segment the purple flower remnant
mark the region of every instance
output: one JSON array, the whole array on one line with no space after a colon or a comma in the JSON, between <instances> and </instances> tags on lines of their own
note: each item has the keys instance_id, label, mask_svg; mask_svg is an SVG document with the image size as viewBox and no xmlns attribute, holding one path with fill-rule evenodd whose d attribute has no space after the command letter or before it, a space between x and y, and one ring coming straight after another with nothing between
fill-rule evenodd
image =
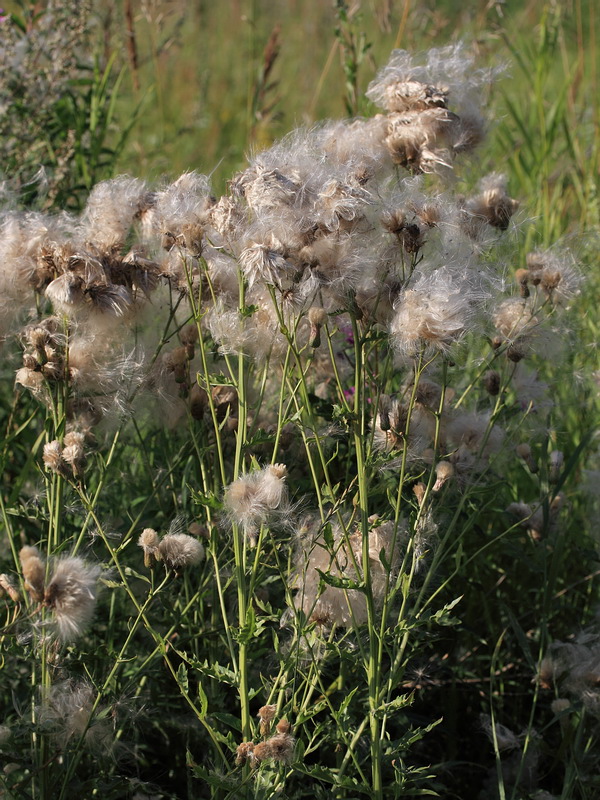
<instances>
[{"instance_id":1,"label":"purple flower remnant","mask_svg":"<svg viewBox=\"0 0 600 800\"><path fill-rule=\"evenodd\" d=\"M352 326L348 323L343 321L338 318L337 322L339 330L343 334L346 345L354 346L354 336Z\"/></svg>"}]
</instances>

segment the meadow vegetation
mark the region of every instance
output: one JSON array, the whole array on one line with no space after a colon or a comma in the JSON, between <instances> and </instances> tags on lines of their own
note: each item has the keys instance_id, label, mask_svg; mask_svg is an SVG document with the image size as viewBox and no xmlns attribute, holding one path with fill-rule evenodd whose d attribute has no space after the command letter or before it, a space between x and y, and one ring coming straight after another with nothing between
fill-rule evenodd
<instances>
[{"instance_id":1,"label":"meadow vegetation","mask_svg":"<svg viewBox=\"0 0 600 800\"><path fill-rule=\"evenodd\" d=\"M477 3L463 10L448 2L232 0L228 3L134 0L89 5L62 2L8 4L0 16L0 333L2 340L0 575L1 792L7 798L340 798L442 797L463 800L592 800L599 795L600 708L598 362L598 128L597 35L592 2Z\"/></svg>"}]
</instances>

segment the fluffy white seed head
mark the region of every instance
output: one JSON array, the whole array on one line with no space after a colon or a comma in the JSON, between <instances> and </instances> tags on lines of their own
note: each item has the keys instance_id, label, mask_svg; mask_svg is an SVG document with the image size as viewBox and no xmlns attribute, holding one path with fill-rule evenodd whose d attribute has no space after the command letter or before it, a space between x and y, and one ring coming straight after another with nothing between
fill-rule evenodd
<instances>
[{"instance_id":1,"label":"fluffy white seed head","mask_svg":"<svg viewBox=\"0 0 600 800\"><path fill-rule=\"evenodd\" d=\"M94 709L96 691L88 682L70 679L58 683L43 691L41 703L37 710L36 716L46 732L51 735L56 745L61 749L65 748L70 741L79 744L80 740L97 756L99 751L109 751L113 744L111 728L107 715L100 713L105 710L101 707Z\"/></svg>"},{"instance_id":2,"label":"fluffy white seed head","mask_svg":"<svg viewBox=\"0 0 600 800\"><path fill-rule=\"evenodd\" d=\"M391 340L396 349L409 356L414 356L421 351L446 350L463 336L465 332L471 328L478 296L470 287L468 281L461 280L449 270L441 268L430 275L421 275L411 287L404 291L400 297L390 328Z\"/></svg>"},{"instance_id":3,"label":"fluffy white seed head","mask_svg":"<svg viewBox=\"0 0 600 800\"><path fill-rule=\"evenodd\" d=\"M89 563L77 556L65 556L59 558L54 562L50 578L45 587L43 604L52 610L59 638L64 642L72 641L82 635L91 621L95 610L98 588L97 584L101 571L100 566Z\"/></svg>"},{"instance_id":4,"label":"fluffy white seed head","mask_svg":"<svg viewBox=\"0 0 600 800\"><path fill-rule=\"evenodd\" d=\"M158 554L169 568L179 570L189 566L194 566L201 562L204 557L204 547L198 540L191 536L181 533L172 533L164 535L158 546Z\"/></svg>"},{"instance_id":5,"label":"fluffy white seed head","mask_svg":"<svg viewBox=\"0 0 600 800\"><path fill-rule=\"evenodd\" d=\"M93 243L100 251L108 252L120 249L124 246L127 235L134 221L143 210L148 193L148 188L144 181L126 176L121 176L98 184L91 191L82 217L80 234L84 241Z\"/></svg>"},{"instance_id":6,"label":"fluffy white seed head","mask_svg":"<svg viewBox=\"0 0 600 800\"><path fill-rule=\"evenodd\" d=\"M289 510L288 494L285 480L287 475L287 467L283 464L274 464L266 467L256 472L245 475L227 486L225 490L223 502L226 510L232 521L243 527L245 532L253 539L260 525L278 519Z\"/></svg>"}]
</instances>

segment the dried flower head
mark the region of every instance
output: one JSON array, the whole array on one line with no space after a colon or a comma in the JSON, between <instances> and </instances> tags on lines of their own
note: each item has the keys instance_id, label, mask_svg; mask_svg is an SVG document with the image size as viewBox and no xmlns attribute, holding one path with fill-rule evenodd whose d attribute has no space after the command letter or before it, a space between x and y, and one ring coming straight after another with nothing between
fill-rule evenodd
<instances>
[{"instance_id":1,"label":"dried flower head","mask_svg":"<svg viewBox=\"0 0 600 800\"><path fill-rule=\"evenodd\" d=\"M470 215L475 221L479 219L484 220L491 226L503 231L507 229L511 218L520 204L507 194L507 177L496 172L483 178L480 182L480 194L466 202L464 209L465 214Z\"/></svg>"},{"instance_id":2,"label":"dried flower head","mask_svg":"<svg viewBox=\"0 0 600 800\"><path fill-rule=\"evenodd\" d=\"M436 476L436 480L432 488L432 491L437 492L452 478L455 472L455 468L449 461L439 461L435 468Z\"/></svg>"},{"instance_id":3,"label":"dried flower head","mask_svg":"<svg viewBox=\"0 0 600 800\"><path fill-rule=\"evenodd\" d=\"M559 480L562 467L564 463L564 455L561 451L555 450L550 453L549 461L548 478L551 483L557 483Z\"/></svg>"},{"instance_id":4,"label":"dried flower head","mask_svg":"<svg viewBox=\"0 0 600 800\"><path fill-rule=\"evenodd\" d=\"M538 470L538 466L533 456L530 445L526 443L520 443L515 449L516 454L526 463L531 473L535 474Z\"/></svg>"},{"instance_id":5,"label":"dried flower head","mask_svg":"<svg viewBox=\"0 0 600 800\"><path fill-rule=\"evenodd\" d=\"M287 474L287 467L283 464L274 464L266 467L259 471L245 475L227 486L224 495L224 505L233 522L241 526L246 534L253 541L260 526L289 512L290 507L287 497L287 487L285 481Z\"/></svg>"},{"instance_id":6,"label":"dried flower head","mask_svg":"<svg viewBox=\"0 0 600 800\"><path fill-rule=\"evenodd\" d=\"M268 736L270 732L272 720L273 720L278 706L272 704L261 707L258 712L260 732L261 736Z\"/></svg>"},{"instance_id":7,"label":"dried flower head","mask_svg":"<svg viewBox=\"0 0 600 800\"><path fill-rule=\"evenodd\" d=\"M565 305L580 292L583 279L574 255L567 249L557 249L542 251L535 251L528 254L526 259L529 278L532 285L538 287L553 303Z\"/></svg>"},{"instance_id":8,"label":"dried flower head","mask_svg":"<svg viewBox=\"0 0 600 800\"><path fill-rule=\"evenodd\" d=\"M492 720L488 715L482 714L480 717L481 726L484 732L488 737L491 743L496 741L499 751L509 751L522 748L521 739L509 729L505 726L499 723L492 724Z\"/></svg>"},{"instance_id":9,"label":"dried flower head","mask_svg":"<svg viewBox=\"0 0 600 800\"><path fill-rule=\"evenodd\" d=\"M276 726L276 729L279 734L285 734L290 732L291 726L286 718L281 718L283 719L279 720Z\"/></svg>"},{"instance_id":10,"label":"dried flower head","mask_svg":"<svg viewBox=\"0 0 600 800\"><path fill-rule=\"evenodd\" d=\"M321 307L312 306L308 311L308 317L310 324L310 329L309 342L311 347L316 349L321 345L321 329L327 320L327 312Z\"/></svg>"},{"instance_id":11,"label":"dried flower head","mask_svg":"<svg viewBox=\"0 0 600 800\"><path fill-rule=\"evenodd\" d=\"M242 742L237 748L235 762L237 766L242 766L249 760L252 767L254 764L254 752L255 746L253 742Z\"/></svg>"},{"instance_id":12,"label":"dried flower head","mask_svg":"<svg viewBox=\"0 0 600 800\"><path fill-rule=\"evenodd\" d=\"M79 478L83 477L85 462L85 453L84 449L85 435L79 432L71 431L66 434L63 441L62 460L68 464L74 477Z\"/></svg>"},{"instance_id":13,"label":"dried flower head","mask_svg":"<svg viewBox=\"0 0 600 800\"><path fill-rule=\"evenodd\" d=\"M52 610L59 638L64 642L70 642L82 635L92 619L95 609L98 589L97 584L101 570L100 566L87 563L84 559L76 556L64 556L57 559L53 564L50 578L45 587L43 603Z\"/></svg>"},{"instance_id":14,"label":"dried flower head","mask_svg":"<svg viewBox=\"0 0 600 800\"><path fill-rule=\"evenodd\" d=\"M37 710L37 717L45 732L51 735L56 745L63 749L71 742L78 745L81 741L97 756L101 751L108 752L113 746L113 739L110 722L103 707L95 708L96 691L88 682L71 679L58 683L43 691L41 703Z\"/></svg>"},{"instance_id":15,"label":"dried flower head","mask_svg":"<svg viewBox=\"0 0 600 800\"><path fill-rule=\"evenodd\" d=\"M11 577L3 572L0 576L0 597L6 593L13 602L18 603L21 601L21 596Z\"/></svg>"},{"instance_id":16,"label":"dried flower head","mask_svg":"<svg viewBox=\"0 0 600 800\"><path fill-rule=\"evenodd\" d=\"M24 546L19 553L25 588L35 602L41 602L43 598L46 568L37 548L29 546Z\"/></svg>"},{"instance_id":17,"label":"dried flower head","mask_svg":"<svg viewBox=\"0 0 600 800\"><path fill-rule=\"evenodd\" d=\"M487 392L492 396L496 396L500 393L501 383L501 378L499 373L495 370L488 370L484 375L483 380L484 386Z\"/></svg>"},{"instance_id":18,"label":"dried flower head","mask_svg":"<svg viewBox=\"0 0 600 800\"><path fill-rule=\"evenodd\" d=\"M62 457L62 446L58 440L54 440L45 444L43 450L43 458L44 466L49 470L55 473L64 475L68 472L66 463Z\"/></svg>"},{"instance_id":19,"label":"dried flower head","mask_svg":"<svg viewBox=\"0 0 600 800\"><path fill-rule=\"evenodd\" d=\"M448 269L440 268L431 275L422 275L407 289L401 294L390 328L391 343L400 351L409 356L416 356L419 352L436 350L447 351L452 343L457 341L470 329L479 295L470 286L468 281L462 280Z\"/></svg>"},{"instance_id":20,"label":"dried flower head","mask_svg":"<svg viewBox=\"0 0 600 800\"><path fill-rule=\"evenodd\" d=\"M271 758L276 761L287 764L291 763L293 757L295 745L295 738L287 733L279 733L267 740L266 744L268 744Z\"/></svg>"},{"instance_id":21,"label":"dried flower head","mask_svg":"<svg viewBox=\"0 0 600 800\"><path fill-rule=\"evenodd\" d=\"M158 554L169 568L176 570L180 570L186 567L197 565L204 557L204 547L198 540L187 534L179 533L168 533L161 540L158 546Z\"/></svg>"},{"instance_id":22,"label":"dried flower head","mask_svg":"<svg viewBox=\"0 0 600 800\"><path fill-rule=\"evenodd\" d=\"M160 539L157 532L154 529L146 528L142 532L138 540L138 544L142 549L144 553L144 565L148 567L152 566L154 560L159 560L160 558L159 549Z\"/></svg>"}]
</instances>

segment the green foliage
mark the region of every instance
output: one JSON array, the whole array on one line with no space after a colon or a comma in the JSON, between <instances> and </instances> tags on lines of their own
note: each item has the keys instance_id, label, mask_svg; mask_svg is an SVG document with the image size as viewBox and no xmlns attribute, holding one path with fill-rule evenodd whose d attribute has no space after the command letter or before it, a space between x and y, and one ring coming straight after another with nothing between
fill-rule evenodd
<instances>
[{"instance_id":1,"label":"green foliage","mask_svg":"<svg viewBox=\"0 0 600 800\"><path fill-rule=\"evenodd\" d=\"M34 2L23 4L20 10L7 17L1 22L6 43L0 58L3 73L0 88L3 106L0 121L2 136L2 175L24 206L65 208L80 210L83 198L98 181L113 174L116 164L139 113L140 103L129 113L127 123L122 125L116 136L117 122L115 107L124 70L115 75L114 54L101 66L98 54L93 62L87 57L89 9L86 3L72 2L63 5L52 2L42 9Z\"/></svg>"}]
</instances>

